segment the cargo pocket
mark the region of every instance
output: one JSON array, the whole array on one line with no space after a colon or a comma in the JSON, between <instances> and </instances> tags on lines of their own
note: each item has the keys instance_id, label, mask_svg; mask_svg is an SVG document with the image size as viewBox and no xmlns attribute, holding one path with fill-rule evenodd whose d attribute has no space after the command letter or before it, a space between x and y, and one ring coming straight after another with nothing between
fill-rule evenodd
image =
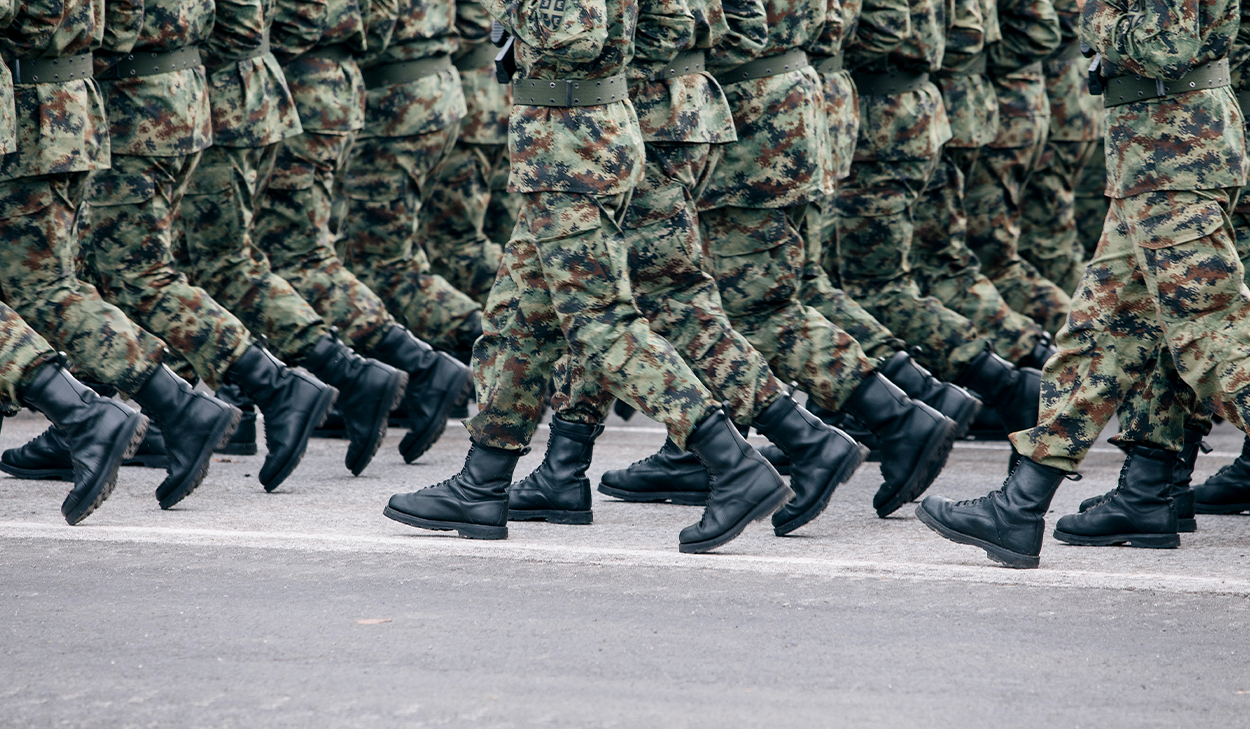
<instances>
[{"instance_id":1,"label":"cargo pocket","mask_svg":"<svg viewBox=\"0 0 1250 729\"><path fill-rule=\"evenodd\" d=\"M229 190L233 182L234 168L230 166L216 166L212 167L198 166L191 176L187 186L185 194L189 196L196 195L217 195Z\"/></svg>"},{"instance_id":2,"label":"cargo pocket","mask_svg":"<svg viewBox=\"0 0 1250 729\"><path fill-rule=\"evenodd\" d=\"M706 246L726 311L736 319L767 315L797 299L799 282L804 258L803 242L788 223L784 209L766 210L732 208L705 214ZM744 320L743 325L751 329L752 324Z\"/></svg>"},{"instance_id":3,"label":"cargo pocket","mask_svg":"<svg viewBox=\"0 0 1250 729\"><path fill-rule=\"evenodd\" d=\"M0 183L0 220L10 219L27 216L40 212L53 204L55 197L50 184L45 180L38 181L13 181Z\"/></svg>"},{"instance_id":4,"label":"cargo pocket","mask_svg":"<svg viewBox=\"0 0 1250 729\"><path fill-rule=\"evenodd\" d=\"M1215 315L1230 307L1243 305L1246 297L1243 281L1244 273L1223 207L1217 201L1203 201L1195 204L1178 205L1175 209L1130 223L1128 229L1131 241L1139 248L1149 287L1154 290L1159 313L1170 326Z\"/></svg>"},{"instance_id":5,"label":"cargo pocket","mask_svg":"<svg viewBox=\"0 0 1250 729\"><path fill-rule=\"evenodd\" d=\"M542 275L558 311L562 316L593 312L629 296L628 279L626 274L623 243L610 225L605 229L606 210L591 196L565 193L531 193L517 230L522 239L533 244L541 263Z\"/></svg>"},{"instance_id":6,"label":"cargo pocket","mask_svg":"<svg viewBox=\"0 0 1250 729\"><path fill-rule=\"evenodd\" d=\"M93 173L87 185L86 202L92 206L103 207L141 204L153 198L156 193L155 182L147 175L120 174L105 170Z\"/></svg>"}]
</instances>

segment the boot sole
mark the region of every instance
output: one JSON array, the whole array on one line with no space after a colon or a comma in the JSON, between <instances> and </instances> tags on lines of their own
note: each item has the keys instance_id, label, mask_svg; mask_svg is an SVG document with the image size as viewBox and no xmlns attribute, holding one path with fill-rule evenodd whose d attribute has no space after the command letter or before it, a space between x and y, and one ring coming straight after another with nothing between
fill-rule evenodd
<instances>
[{"instance_id":1,"label":"boot sole","mask_svg":"<svg viewBox=\"0 0 1250 729\"><path fill-rule=\"evenodd\" d=\"M630 503L647 503L670 502L676 505L706 506L710 492L634 492L614 488L601 483L596 489L601 493Z\"/></svg>"},{"instance_id":2,"label":"boot sole","mask_svg":"<svg viewBox=\"0 0 1250 729\"><path fill-rule=\"evenodd\" d=\"M1124 544L1134 548L1165 549L1172 549L1180 546L1180 539L1179 534L1124 534L1097 536L1086 536L1062 532L1057 529L1051 534L1055 539L1069 544L1081 546L1112 546Z\"/></svg>"},{"instance_id":3,"label":"boot sole","mask_svg":"<svg viewBox=\"0 0 1250 729\"><path fill-rule=\"evenodd\" d=\"M706 553L723 545L738 537L750 523L767 517L782 507L793 497L794 493L790 487L784 484L779 487L725 532L710 539L694 542L679 544L680 553Z\"/></svg>"},{"instance_id":4,"label":"boot sole","mask_svg":"<svg viewBox=\"0 0 1250 729\"><path fill-rule=\"evenodd\" d=\"M1195 508L1196 514L1213 515L1235 515L1250 511L1250 503L1222 505L1216 505L1197 503Z\"/></svg>"},{"instance_id":5,"label":"boot sole","mask_svg":"<svg viewBox=\"0 0 1250 729\"><path fill-rule=\"evenodd\" d=\"M455 531L463 538L489 540L497 540L506 539L508 535L508 526L481 525L433 520L428 520L398 511L388 506L384 508L384 516L401 523L419 528L437 531Z\"/></svg>"},{"instance_id":6,"label":"boot sole","mask_svg":"<svg viewBox=\"0 0 1250 729\"><path fill-rule=\"evenodd\" d=\"M167 469L169 464L169 458L165 455L137 455L126 458L121 465L131 467L139 467L155 469Z\"/></svg>"},{"instance_id":7,"label":"boot sole","mask_svg":"<svg viewBox=\"0 0 1250 729\"><path fill-rule=\"evenodd\" d=\"M396 371L396 375L389 384L387 392L380 400L385 403L389 400L389 405L375 412L372 435L354 464L345 464L354 476L358 476L365 470L376 454L380 447L389 427L389 414L402 399L408 380L408 374Z\"/></svg>"},{"instance_id":8,"label":"boot sole","mask_svg":"<svg viewBox=\"0 0 1250 729\"><path fill-rule=\"evenodd\" d=\"M898 490L893 497L875 511L879 518L884 518L894 513L906 504L915 500L929 488L943 469L953 449L957 424L949 420L942 436L932 440L920 459L912 473L913 477Z\"/></svg>"},{"instance_id":9,"label":"boot sole","mask_svg":"<svg viewBox=\"0 0 1250 729\"><path fill-rule=\"evenodd\" d=\"M582 525L591 524L593 520L593 514L591 510L579 511L557 510L527 510L521 511L509 509L509 521L545 521L549 523L572 525Z\"/></svg>"},{"instance_id":10,"label":"boot sole","mask_svg":"<svg viewBox=\"0 0 1250 729\"><path fill-rule=\"evenodd\" d=\"M400 451L405 463L410 464L425 454L428 450L444 433L449 413L453 408L467 403L472 382L472 371L465 371L459 386L454 386L446 390L428 430L419 437L410 442L411 432L400 442Z\"/></svg>"},{"instance_id":11,"label":"boot sole","mask_svg":"<svg viewBox=\"0 0 1250 729\"><path fill-rule=\"evenodd\" d=\"M149 426L149 419L141 414L137 414L127 420L127 426L132 427L129 436L120 438L111 451L107 463L109 478L84 496L78 507L65 516L68 525L77 525L89 516L110 496L116 485L119 470L122 462L133 455L140 446Z\"/></svg>"},{"instance_id":12,"label":"boot sole","mask_svg":"<svg viewBox=\"0 0 1250 729\"><path fill-rule=\"evenodd\" d=\"M869 453L869 449L862 445L857 445L858 457L850 459L843 467L829 479L819 499L810 507L800 514L779 525L774 525L775 536L784 536L796 530L817 518L827 507L837 487L850 480L856 471L863 463Z\"/></svg>"},{"instance_id":13,"label":"boot sole","mask_svg":"<svg viewBox=\"0 0 1250 729\"><path fill-rule=\"evenodd\" d=\"M159 500L160 509L168 510L191 494L203 481L211 463L211 458L215 449L225 442L232 436L242 417L242 410L233 406L227 406L233 411L228 419L222 419L214 430L203 443L192 468L182 484Z\"/></svg>"},{"instance_id":14,"label":"boot sole","mask_svg":"<svg viewBox=\"0 0 1250 729\"><path fill-rule=\"evenodd\" d=\"M74 477L72 469L27 469L0 462L0 471L19 479L28 480L57 480L69 482L74 482Z\"/></svg>"},{"instance_id":15,"label":"boot sole","mask_svg":"<svg viewBox=\"0 0 1250 729\"><path fill-rule=\"evenodd\" d=\"M214 451L217 454L230 455L252 456L258 454L258 449L256 443L242 444L232 444L228 442Z\"/></svg>"},{"instance_id":16,"label":"boot sole","mask_svg":"<svg viewBox=\"0 0 1250 729\"><path fill-rule=\"evenodd\" d=\"M324 422L338 397L338 390L328 386L319 399L316 408L312 411L313 415L306 423L299 440L297 448L282 469L267 482L261 482L266 492L272 492L278 488L300 463L306 451L308 442L314 430Z\"/></svg>"},{"instance_id":17,"label":"boot sole","mask_svg":"<svg viewBox=\"0 0 1250 729\"><path fill-rule=\"evenodd\" d=\"M990 559L1007 567L1015 569L1036 569L1040 563L1040 556L1020 554L977 538L954 531L939 522L925 511L921 505L916 508L916 516L924 525L943 537L953 542L978 547L984 550Z\"/></svg>"}]
</instances>

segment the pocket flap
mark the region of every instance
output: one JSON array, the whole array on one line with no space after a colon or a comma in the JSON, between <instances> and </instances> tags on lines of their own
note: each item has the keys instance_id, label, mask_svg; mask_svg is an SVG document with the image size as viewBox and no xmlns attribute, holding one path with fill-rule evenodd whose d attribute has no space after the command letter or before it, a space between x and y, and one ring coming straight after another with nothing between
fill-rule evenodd
<instances>
[{"instance_id":1,"label":"pocket flap","mask_svg":"<svg viewBox=\"0 0 1250 729\"><path fill-rule=\"evenodd\" d=\"M110 206L142 203L155 197L155 185L152 179L144 175L121 174L106 170L94 173L89 180L86 196L87 202L94 206Z\"/></svg>"},{"instance_id":2,"label":"pocket flap","mask_svg":"<svg viewBox=\"0 0 1250 729\"><path fill-rule=\"evenodd\" d=\"M1182 206L1129 224L1130 235L1135 244L1148 249L1163 249L1196 240L1213 234L1225 224L1226 220L1223 207L1217 202L1210 201L1201 203Z\"/></svg>"},{"instance_id":3,"label":"pocket flap","mask_svg":"<svg viewBox=\"0 0 1250 729\"><path fill-rule=\"evenodd\" d=\"M538 199L525 206L525 225L517 228L528 230L530 240L538 241L570 237L579 233L597 230L601 225L601 208L590 196L555 193L537 193L533 196Z\"/></svg>"}]
</instances>

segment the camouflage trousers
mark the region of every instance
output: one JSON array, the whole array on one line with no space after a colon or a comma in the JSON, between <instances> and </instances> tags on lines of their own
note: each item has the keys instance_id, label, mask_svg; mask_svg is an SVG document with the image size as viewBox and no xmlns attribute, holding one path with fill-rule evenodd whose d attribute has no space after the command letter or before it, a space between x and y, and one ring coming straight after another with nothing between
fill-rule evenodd
<instances>
[{"instance_id":1,"label":"camouflage trousers","mask_svg":"<svg viewBox=\"0 0 1250 729\"><path fill-rule=\"evenodd\" d=\"M201 289L192 285L175 267L173 243L182 195L200 154L156 158L114 154L111 169L92 172L79 226L84 270L108 301L120 307L134 322L161 337L173 351L188 362L196 374L213 390L223 385L226 372L255 341L244 324Z\"/></svg>"},{"instance_id":2,"label":"camouflage trousers","mask_svg":"<svg viewBox=\"0 0 1250 729\"><path fill-rule=\"evenodd\" d=\"M1094 141L1068 141L1048 140L1036 167L1029 177L1022 197L1029 202L1021 208L1021 234L1019 246L1021 256L1035 267L1042 276L1058 285L1065 292L1073 292L1084 270L1085 250L1078 236L1075 212L1075 188L1096 146Z\"/></svg>"},{"instance_id":3,"label":"camouflage trousers","mask_svg":"<svg viewBox=\"0 0 1250 729\"><path fill-rule=\"evenodd\" d=\"M123 395L132 396L151 376L162 361L165 343L137 326L115 306L104 301L95 287L77 279L77 259L79 252L76 224L87 177L86 172L25 178L0 182L0 236L6 243L0 247L0 286L6 302L33 328L60 349L66 350L79 370L95 381L116 387Z\"/></svg>"},{"instance_id":4,"label":"camouflage trousers","mask_svg":"<svg viewBox=\"0 0 1250 729\"><path fill-rule=\"evenodd\" d=\"M368 352L396 324L382 300L344 265L336 253L329 228L334 178L346 160L352 141L351 135L318 134L306 131L281 143L268 189L264 193L255 220L255 240L259 249L269 256L274 273L285 280L332 326L356 349Z\"/></svg>"},{"instance_id":5,"label":"camouflage trousers","mask_svg":"<svg viewBox=\"0 0 1250 729\"><path fill-rule=\"evenodd\" d=\"M1063 325L1071 302L1067 293L1041 275L1033 265L1021 258L1018 248L1021 228L1021 201L1027 179L1044 147L1045 132L1031 135L1035 143L1021 147L985 147L981 149L966 182L965 206L968 214L967 237L969 246L980 260L983 272L995 285L1005 301L1015 310L1029 317L1052 333ZM1027 118L1012 118L1012 124L1048 124L1047 117Z\"/></svg>"},{"instance_id":6,"label":"camouflage trousers","mask_svg":"<svg viewBox=\"0 0 1250 729\"><path fill-rule=\"evenodd\" d=\"M715 280L704 269L693 192L710 170L711 144L664 144L647 142L644 176L635 188L621 224L634 300L653 331L668 340L718 401L726 403L729 416L740 425L748 425L783 392L781 383L773 376L765 360L742 335L734 331L722 307ZM553 405L562 419L596 425L605 419L614 396L585 377L581 366L566 356L556 368Z\"/></svg>"},{"instance_id":7,"label":"camouflage trousers","mask_svg":"<svg viewBox=\"0 0 1250 729\"><path fill-rule=\"evenodd\" d=\"M421 207L418 239L422 242L430 260L431 271L447 280L454 287L484 305L494 280L502 254L501 242L509 240L515 220L519 196L505 192L510 165L506 145L486 145L458 142L434 172L425 188ZM488 223L495 231L507 228L499 238L487 234Z\"/></svg>"},{"instance_id":8,"label":"camouflage trousers","mask_svg":"<svg viewBox=\"0 0 1250 729\"><path fill-rule=\"evenodd\" d=\"M1068 322L1057 338L1059 352L1045 365L1038 426L1010 435L1017 451L1043 464L1071 471L1077 467L1108 420L1119 410L1126 437L1174 448L1184 416L1142 418L1140 412L1170 410L1185 393L1177 384L1167 385L1165 347L1180 379L1194 391L1198 400L1220 407L1226 418L1244 430L1250 414L1250 296L1227 212L1232 201L1228 190L1205 191L1160 191L1112 201L1100 242L1076 290ZM1149 428L1172 420L1172 433L1151 434Z\"/></svg>"},{"instance_id":9,"label":"camouflage trousers","mask_svg":"<svg viewBox=\"0 0 1250 729\"><path fill-rule=\"evenodd\" d=\"M1099 239L1109 206L1110 199L1105 195L1106 173L1104 150L1104 143L1101 139L1094 142L1090 158L1082 170L1074 189L1074 220L1077 231L1077 238L1084 252L1083 260L1087 260L1091 257Z\"/></svg>"},{"instance_id":10,"label":"camouflage trousers","mask_svg":"<svg viewBox=\"0 0 1250 729\"><path fill-rule=\"evenodd\" d=\"M921 362L943 380L955 380L986 346L972 321L943 305L937 298L922 295L910 265L915 228L914 208L936 169L938 158L856 161L837 194L837 259L841 266L840 281L847 294L895 334L910 345L922 347Z\"/></svg>"},{"instance_id":11,"label":"camouflage trousers","mask_svg":"<svg viewBox=\"0 0 1250 729\"><path fill-rule=\"evenodd\" d=\"M831 275L836 276L841 267L837 259L836 198L828 197L809 203L804 221L800 229L805 245L805 253L800 285L799 299L804 306L812 308L855 339L870 360L878 361L906 348L906 344L836 285Z\"/></svg>"},{"instance_id":12,"label":"camouflage trousers","mask_svg":"<svg viewBox=\"0 0 1250 729\"><path fill-rule=\"evenodd\" d=\"M177 265L195 283L238 316L255 336L265 335L269 347L282 359L297 364L327 332L327 325L287 281L272 272L268 257L253 243L253 229L258 205L272 173L279 143L256 148L209 147L192 175L182 204Z\"/></svg>"},{"instance_id":13,"label":"camouflage trousers","mask_svg":"<svg viewBox=\"0 0 1250 729\"><path fill-rule=\"evenodd\" d=\"M477 336L481 307L441 276L431 273L427 253L416 241L418 215L429 176L451 149L460 128L457 123L425 134L403 137L363 137L357 140L344 173L345 216L339 226L344 261L360 279L383 299L392 315L436 349L467 352Z\"/></svg>"},{"instance_id":14,"label":"camouflage trousers","mask_svg":"<svg viewBox=\"0 0 1250 729\"><path fill-rule=\"evenodd\" d=\"M26 324L17 313L6 304L0 301L0 415L14 415L23 407L19 395L22 389L28 384L40 366L56 358L57 354L48 342Z\"/></svg>"},{"instance_id":15,"label":"camouflage trousers","mask_svg":"<svg viewBox=\"0 0 1250 729\"><path fill-rule=\"evenodd\" d=\"M784 208L766 209L731 207L716 208L700 214L704 246L726 312L734 329L746 337L752 346L764 356L772 370L785 381L795 381L819 406L836 411L875 366L855 339L799 299L807 251L802 230L807 214L807 203Z\"/></svg>"},{"instance_id":16,"label":"camouflage trousers","mask_svg":"<svg viewBox=\"0 0 1250 729\"><path fill-rule=\"evenodd\" d=\"M542 192L525 194L516 229L507 246L483 316L483 333L474 347L473 363L480 412L465 423L475 443L506 449L520 449L529 443L542 414L542 395L553 367L566 352L586 370L582 381L594 382L651 418L665 424L672 440L681 448L698 423L718 407L713 397L667 341L652 332L634 302L628 276L627 249L616 221L628 195L597 197L574 193Z\"/></svg>"},{"instance_id":17,"label":"camouflage trousers","mask_svg":"<svg viewBox=\"0 0 1250 729\"><path fill-rule=\"evenodd\" d=\"M946 147L943 152L936 171L914 209L915 232L911 249L911 270L922 294L936 298L949 309L967 318L976 328L979 335L990 341L995 352L1010 362L1017 362L1030 354L1045 331L1033 320L1011 308L995 286L981 270L980 262L967 244L967 215L964 202L966 176L981 149Z\"/></svg>"}]
</instances>

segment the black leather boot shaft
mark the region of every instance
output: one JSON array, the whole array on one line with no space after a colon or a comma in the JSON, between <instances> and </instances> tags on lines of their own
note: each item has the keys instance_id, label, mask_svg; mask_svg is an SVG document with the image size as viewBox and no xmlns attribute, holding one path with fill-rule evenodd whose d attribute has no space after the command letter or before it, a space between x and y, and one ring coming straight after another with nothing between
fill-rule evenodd
<instances>
[{"instance_id":1,"label":"black leather boot shaft","mask_svg":"<svg viewBox=\"0 0 1250 729\"><path fill-rule=\"evenodd\" d=\"M794 494L767 461L750 446L722 410L717 410L703 420L689 437L687 445L709 472L710 493L701 521L682 530L679 539L681 553L704 553L723 545L738 536L750 522L769 516L789 500Z\"/></svg>"},{"instance_id":2,"label":"black leather boot shaft","mask_svg":"<svg viewBox=\"0 0 1250 729\"><path fill-rule=\"evenodd\" d=\"M507 526L509 507L507 491L517 462L528 450L514 451L472 444L462 470L457 475L436 485L415 492L394 494L383 512L388 518L416 527L439 531L457 531L462 537L480 539L505 539L508 534Z\"/></svg>"},{"instance_id":3,"label":"black leather boot shaft","mask_svg":"<svg viewBox=\"0 0 1250 729\"><path fill-rule=\"evenodd\" d=\"M59 360L41 365L29 384L18 393L21 401L46 416L61 433L70 452L74 484L60 508L68 524L78 524L95 510L110 494L116 483L117 473L123 460L134 452L147 429L148 418L114 400L103 398L74 378Z\"/></svg>"},{"instance_id":4,"label":"black leather boot shaft","mask_svg":"<svg viewBox=\"0 0 1250 729\"><path fill-rule=\"evenodd\" d=\"M589 425L567 421L553 416L544 460L531 474L509 488L509 519L513 521L538 520L564 524L588 524L592 522L591 489L586 473L592 461L594 441L605 430L602 424Z\"/></svg>"},{"instance_id":5,"label":"black leather boot shaft","mask_svg":"<svg viewBox=\"0 0 1250 729\"><path fill-rule=\"evenodd\" d=\"M863 423L877 436L882 454L880 467L884 482L874 497L873 504L879 517L885 517L921 495L934 481L945 464L953 447L957 424L927 405L910 399L895 385L878 373L872 373L860 384L847 400L842 408Z\"/></svg>"},{"instance_id":6,"label":"black leather boot shaft","mask_svg":"<svg viewBox=\"0 0 1250 729\"><path fill-rule=\"evenodd\" d=\"M408 382L408 375L377 360L361 357L330 333L320 339L304 359L303 365L319 379L339 391L335 409L341 414L349 443L344 464L354 476L360 475L371 461L386 435L390 411L400 402Z\"/></svg>"},{"instance_id":7,"label":"black leather boot shaft","mask_svg":"<svg viewBox=\"0 0 1250 729\"><path fill-rule=\"evenodd\" d=\"M273 491L288 477L301 460L313 431L324 419L337 398L337 390L303 371L287 367L259 345L252 345L227 372L227 379L251 399L264 415L265 436L268 453L258 477L266 491Z\"/></svg>"},{"instance_id":8,"label":"black leather boot shaft","mask_svg":"<svg viewBox=\"0 0 1250 729\"><path fill-rule=\"evenodd\" d=\"M957 426L955 438L962 438L968 431L981 409L981 401L967 390L954 384L942 382L918 364L905 352L897 352L878 371L912 399L923 402L954 421Z\"/></svg>"},{"instance_id":9,"label":"black leather boot shaft","mask_svg":"<svg viewBox=\"0 0 1250 729\"><path fill-rule=\"evenodd\" d=\"M1037 568L1045 527L1045 515L1058 487L1067 475L1062 471L1039 464L1022 456L1000 489L980 498L957 502L938 496L929 496L916 508L916 515L924 524L946 539L983 548L990 558L1010 568Z\"/></svg>"},{"instance_id":10,"label":"black leather boot shaft","mask_svg":"<svg viewBox=\"0 0 1250 729\"><path fill-rule=\"evenodd\" d=\"M397 325L389 330L371 353L377 359L410 375L403 399L410 421L410 430L401 441L399 448L405 462L412 463L429 449L441 436L444 431L449 412L454 408L465 403L470 391L472 377L470 369L449 355L435 351L403 327Z\"/></svg>"},{"instance_id":11,"label":"black leather boot shaft","mask_svg":"<svg viewBox=\"0 0 1250 729\"><path fill-rule=\"evenodd\" d=\"M598 490L605 495L631 502L658 502L667 501L682 505L705 505L710 491L708 471L693 453L681 450L671 440L667 440L657 453L632 464L625 469L611 470L603 474Z\"/></svg>"},{"instance_id":12,"label":"black leather boot shaft","mask_svg":"<svg viewBox=\"0 0 1250 729\"><path fill-rule=\"evenodd\" d=\"M1177 461L1177 453L1134 443L1130 448L1120 473L1118 486L1107 498L1083 512L1062 517L1055 527L1054 538L1068 543L1089 546L1108 546L1127 543L1130 547L1173 548L1179 545L1177 518L1170 496L1173 486L1174 468Z\"/></svg>"},{"instance_id":13,"label":"black leather boot shaft","mask_svg":"<svg viewBox=\"0 0 1250 729\"><path fill-rule=\"evenodd\" d=\"M1190 485L1198 454L1203 445L1202 440L1206 433L1201 430L1186 427L1184 435L1184 442L1173 470L1173 483L1169 494L1177 515L1178 531L1182 533L1196 532L1197 527L1195 515L1196 495ZM1078 512L1083 513L1111 497L1116 492L1114 490L1082 501Z\"/></svg>"},{"instance_id":14,"label":"black leather boot shaft","mask_svg":"<svg viewBox=\"0 0 1250 729\"><path fill-rule=\"evenodd\" d=\"M848 481L867 456L867 448L861 446L846 434L828 425L798 405L786 394L771 402L753 423L756 429L787 454L791 470L790 485L795 494L792 500L771 516L776 536L788 534L811 522L823 512L837 487Z\"/></svg>"},{"instance_id":15,"label":"black leather boot shaft","mask_svg":"<svg viewBox=\"0 0 1250 729\"><path fill-rule=\"evenodd\" d=\"M224 384L214 393L217 398L240 409L242 414L238 427L227 441L216 449L216 453L235 455L254 455L258 454L256 422L257 420L255 403L236 385Z\"/></svg>"},{"instance_id":16,"label":"black leather boot shaft","mask_svg":"<svg viewBox=\"0 0 1250 729\"><path fill-rule=\"evenodd\" d=\"M1244 440L1242 454L1232 463L1223 467L1203 484L1194 488L1196 503L1196 513L1232 515L1250 511L1250 435Z\"/></svg>"},{"instance_id":17,"label":"black leather boot shaft","mask_svg":"<svg viewBox=\"0 0 1250 729\"><path fill-rule=\"evenodd\" d=\"M1005 430L1009 433L1033 427L1037 424L1039 407L1041 372L1033 368L1019 369L987 349L973 360L956 381L957 384L970 390L997 413Z\"/></svg>"},{"instance_id":18,"label":"black leather boot shaft","mask_svg":"<svg viewBox=\"0 0 1250 729\"><path fill-rule=\"evenodd\" d=\"M163 364L135 394L134 399L161 427L168 459L167 478L157 487L156 496L162 509L168 509L182 500L198 487L207 473L214 449L230 438L242 415L238 409L211 396L193 391L190 384L178 377Z\"/></svg>"}]
</instances>

